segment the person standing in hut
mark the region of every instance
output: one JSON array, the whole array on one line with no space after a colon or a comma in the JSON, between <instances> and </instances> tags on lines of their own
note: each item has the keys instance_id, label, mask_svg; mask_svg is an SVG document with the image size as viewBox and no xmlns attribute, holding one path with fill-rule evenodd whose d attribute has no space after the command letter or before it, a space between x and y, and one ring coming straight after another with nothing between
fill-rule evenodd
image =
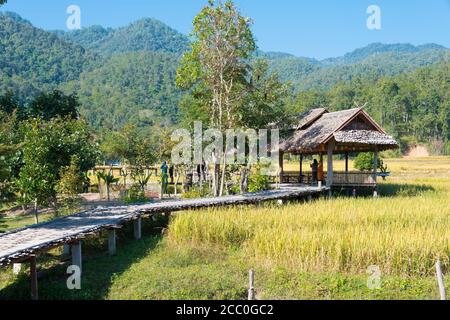
<instances>
[{"instance_id":1,"label":"person standing in hut","mask_svg":"<svg viewBox=\"0 0 450 320\"><path fill-rule=\"evenodd\" d=\"M315 184L317 183L318 179L318 170L319 164L317 160L315 158L313 162L310 166L312 170L312 183Z\"/></svg>"},{"instance_id":2,"label":"person standing in hut","mask_svg":"<svg viewBox=\"0 0 450 320\"><path fill-rule=\"evenodd\" d=\"M324 168L323 157L321 157L318 166L318 175L317 173L318 179L316 179L320 182L324 183L325 179L324 174Z\"/></svg>"}]
</instances>

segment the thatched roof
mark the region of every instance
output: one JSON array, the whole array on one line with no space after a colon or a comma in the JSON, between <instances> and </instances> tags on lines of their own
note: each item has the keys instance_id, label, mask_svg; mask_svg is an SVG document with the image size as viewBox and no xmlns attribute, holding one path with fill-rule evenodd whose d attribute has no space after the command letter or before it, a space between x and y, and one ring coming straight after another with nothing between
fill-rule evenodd
<instances>
[{"instance_id":1,"label":"thatched roof","mask_svg":"<svg viewBox=\"0 0 450 320\"><path fill-rule=\"evenodd\" d=\"M334 133L334 137L337 143L352 143L357 144L363 142L364 144L377 145L382 145L386 146L389 145L393 146L397 146L397 142L390 136L384 133L381 133L377 131L361 130L351 130L347 131L341 131Z\"/></svg>"},{"instance_id":2,"label":"thatched roof","mask_svg":"<svg viewBox=\"0 0 450 320\"><path fill-rule=\"evenodd\" d=\"M328 113L328 110L324 108L316 108L318 109L313 109L303 114L299 117L299 121L295 127L293 128L296 130L301 130L305 128L322 116L323 114Z\"/></svg>"},{"instance_id":3,"label":"thatched roof","mask_svg":"<svg viewBox=\"0 0 450 320\"><path fill-rule=\"evenodd\" d=\"M288 138L282 143L280 148L282 152L293 153L313 153L324 152L328 143L334 140L336 143L336 152L349 151L371 151L377 146L381 150L398 148L397 142L390 136L361 108L352 109L331 113L321 107L320 109L314 109L305 114L299 124Z\"/></svg>"}]
</instances>

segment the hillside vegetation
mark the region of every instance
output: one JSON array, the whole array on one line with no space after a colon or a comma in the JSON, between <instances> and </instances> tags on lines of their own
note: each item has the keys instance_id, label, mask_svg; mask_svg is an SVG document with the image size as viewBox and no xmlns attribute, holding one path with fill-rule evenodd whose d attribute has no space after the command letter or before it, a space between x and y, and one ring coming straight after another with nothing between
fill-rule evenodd
<instances>
[{"instance_id":1,"label":"hillside vegetation","mask_svg":"<svg viewBox=\"0 0 450 320\"><path fill-rule=\"evenodd\" d=\"M166 52L180 54L184 52L189 46L189 42L188 38L158 20L149 18L142 19L133 23L128 26L117 29L105 29L99 26L96 26L72 32L64 33L63 37L68 40L95 51L102 54L109 55L119 53L139 51Z\"/></svg>"},{"instance_id":2,"label":"hillside vegetation","mask_svg":"<svg viewBox=\"0 0 450 320\"><path fill-rule=\"evenodd\" d=\"M155 19L142 19L125 27L114 29L95 26L72 32L55 31L49 32L33 27L30 23L14 13L1 13L0 21L0 96L11 90L22 102L27 101L39 91L46 91L58 88L69 94L76 93L81 101L81 113L95 129L106 128L119 131L128 122L143 128L157 123L167 126L179 125L187 116L179 111L182 93L174 84L176 71L180 57L189 46L189 38ZM340 110L365 105L370 114L392 134L402 140L402 151L406 151L408 145L421 142L429 143L431 151L438 154L450 152L448 144L450 121L448 101L450 60L449 49L434 44L415 46L408 44L395 44L389 45L376 43L349 53L342 57L319 60L299 57L284 53L257 51L253 59L264 59L268 61L270 71L278 73L280 79L291 84L292 95L285 95L284 106L293 115L315 107L325 106L331 110Z\"/></svg>"}]
</instances>

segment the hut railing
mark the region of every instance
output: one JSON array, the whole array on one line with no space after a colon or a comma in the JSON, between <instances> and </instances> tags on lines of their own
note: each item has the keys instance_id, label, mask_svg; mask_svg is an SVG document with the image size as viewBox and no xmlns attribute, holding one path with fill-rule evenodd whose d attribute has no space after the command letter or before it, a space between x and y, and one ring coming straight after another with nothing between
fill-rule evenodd
<instances>
[{"instance_id":1,"label":"hut railing","mask_svg":"<svg viewBox=\"0 0 450 320\"><path fill-rule=\"evenodd\" d=\"M374 178L373 172L368 172L353 171L349 172L333 172L333 186L376 186L376 181ZM311 185L313 182L312 172L305 172L300 176L299 172L284 171L282 184L302 184ZM326 180L327 174L324 172L324 183Z\"/></svg>"}]
</instances>

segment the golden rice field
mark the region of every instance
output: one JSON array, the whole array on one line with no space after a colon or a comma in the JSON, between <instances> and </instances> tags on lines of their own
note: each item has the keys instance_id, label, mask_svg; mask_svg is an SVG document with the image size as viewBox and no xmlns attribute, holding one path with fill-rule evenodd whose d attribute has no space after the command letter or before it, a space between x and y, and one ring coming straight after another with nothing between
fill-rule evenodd
<instances>
[{"instance_id":1,"label":"golden rice field","mask_svg":"<svg viewBox=\"0 0 450 320\"><path fill-rule=\"evenodd\" d=\"M303 272L340 272L365 273L369 265L377 265L382 269L384 274L401 275L428 275L434 272L433 266L439 257L447 268L449 264L450 242L450 158L428 158L414 160L402 159L386 161L394 175L380 187L381 197L377 199L362 197L356 199L340 197L332 200L322 199L308 203L291 204L280 207L276 205L265 207L238 207L230 209L214 209L203 212L189 212L178 215L170 225L169 240L177 244L189 242L196 244L204 244L242 249L245 256L256 264L287 267Z\"/></svg>"}]
</instances>

